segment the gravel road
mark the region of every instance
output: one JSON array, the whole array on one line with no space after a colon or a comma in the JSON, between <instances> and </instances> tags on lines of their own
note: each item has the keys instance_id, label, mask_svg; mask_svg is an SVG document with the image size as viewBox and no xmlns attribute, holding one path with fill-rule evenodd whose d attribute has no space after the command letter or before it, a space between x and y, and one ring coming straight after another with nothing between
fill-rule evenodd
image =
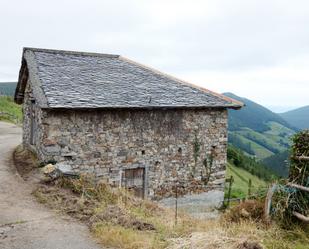
<instances>
[{"instance_id":1,"label":"gravel road","mask_svg":"<svg viewBox=\"0 0 309 249\"><path fill-rule=\"evenodd\" d=\"M15 147L21 143L21 128L11 124L0 122L0 248L3 249L97 249L101 248L90 235L88 228L84 225L68 217L62 217L38 203L31 194L32 190L32 186L21 178L17 173L12 163L12 153Z\"/></svg>"}]
</instances>

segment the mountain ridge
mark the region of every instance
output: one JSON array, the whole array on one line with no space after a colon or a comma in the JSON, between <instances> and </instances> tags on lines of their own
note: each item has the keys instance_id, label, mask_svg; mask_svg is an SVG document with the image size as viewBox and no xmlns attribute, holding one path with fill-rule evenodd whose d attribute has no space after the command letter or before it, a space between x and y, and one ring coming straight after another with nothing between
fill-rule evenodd
<instances>
[{"instance_id":1,"label":"mountain ridge","mask_svg":"<svg viewBox=\"0 0 309 249\"><path fill-rule=\"evenodd\" d=\"M288 151L290 148L291 142L291 138L299 129L290 124L278 114L273 112L265 107L246 98L240 97L232 93L223 93L227 96L235 99L244 103L245 105L241 110L229 110L229 115L228 119L229 124L228 131L229 143L243 151L247 155L254 158L262 164L266 165L271 170L282 176L287 176L287 169Z\"/></svg>"},{"instance_id":2,"label":"mountain ridge","mask_svg":"<svg viewBox=\"0 0 309 249\"><path fill-rule=\"evenodd\" d=\"M309 105L307 105L296 109L281 113L278 113L280 116L292 125L302 130L303 129L309 129Z\"/></svg>"}]
</instances>

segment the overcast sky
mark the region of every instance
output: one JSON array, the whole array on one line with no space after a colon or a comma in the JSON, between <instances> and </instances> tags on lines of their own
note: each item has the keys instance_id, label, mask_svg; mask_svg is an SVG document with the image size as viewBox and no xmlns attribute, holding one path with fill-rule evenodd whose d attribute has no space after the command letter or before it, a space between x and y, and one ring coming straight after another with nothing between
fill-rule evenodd
<instances>
[{"instance_id":1,"label":"overcast sky","mask_svg":"<svg viewBox=\"0 0 309 249\"><path fill-rule=\"evenodd\" d=\"M309 104L309 0L303 0L159 0L152 1L148 0L54 0L50 1L36 0L0 0L0 81L17 81L23 46L109 53L120 54L178 77L218 92L232 92L238 95L249 98L276 111L280 111Z\"/></svg>"}]
</instances>

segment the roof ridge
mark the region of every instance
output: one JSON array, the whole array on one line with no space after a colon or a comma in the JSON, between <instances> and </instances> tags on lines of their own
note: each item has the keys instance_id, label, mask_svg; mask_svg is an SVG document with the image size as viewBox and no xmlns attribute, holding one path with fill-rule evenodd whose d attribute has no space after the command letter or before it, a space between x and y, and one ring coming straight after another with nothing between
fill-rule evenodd
<instances>
[{"instance_id":1,"label":"roof ridge","mask_svg":"<svg viewBox=\"0 0 309 249\"><path fill-rule=\"evenodd\" d=\"M25 51L39 52L57 54L76 55L83 56L102 57L116 58L120 57L120 55L112 54L99 53L89 52L83 52L67 50L48 49L40 48L28 47L24 47L23 49L23 53L25 53Z\"/></svg>"},{"instance_id":2,"label":"roof ridge","mask_svg":"<svg viewBox=\"0 0 309 249\"><path fill-rule=\"evenodd\" d=\"M244 106L244 104L243 103L239 101L226 96L222 94L220 94L205 88L189 82L187 81L182 80L176 77L166 73L162 72L161 71L151 67L138 62L132 60L123 56L119 56L120 61L121 60L124 60L128 62L144 68L148 70L150 70L155 73L166 77L174 80L182 84L195 88L219 98L231 103L240 107Z\"/></svg>"}]
</instances>

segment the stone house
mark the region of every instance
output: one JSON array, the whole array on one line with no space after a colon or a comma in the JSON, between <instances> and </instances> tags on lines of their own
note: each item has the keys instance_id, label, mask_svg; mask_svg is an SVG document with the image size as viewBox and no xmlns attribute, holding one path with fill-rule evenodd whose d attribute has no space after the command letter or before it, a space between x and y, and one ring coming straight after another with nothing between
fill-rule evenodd
<instances>
[{"instance_id":1,"label":"stone house","mask_svg":"<svg viewBox=\"0 0 309 249\"><path fill-rule=\"evenodd\" d=\"M34 151L42 162L53 161L70 165L74 171L91 173L113 185L134 189L137 195L154 199L160 199L171 195L176 183L182 194L204 192L213 189L223 191L225 175L227 142L227 108L240 109L242 103L167 75L118 55L24 48L18 83L15 95L15 102L23 105L23 145Z\"/></svg>"}]
</instances>

